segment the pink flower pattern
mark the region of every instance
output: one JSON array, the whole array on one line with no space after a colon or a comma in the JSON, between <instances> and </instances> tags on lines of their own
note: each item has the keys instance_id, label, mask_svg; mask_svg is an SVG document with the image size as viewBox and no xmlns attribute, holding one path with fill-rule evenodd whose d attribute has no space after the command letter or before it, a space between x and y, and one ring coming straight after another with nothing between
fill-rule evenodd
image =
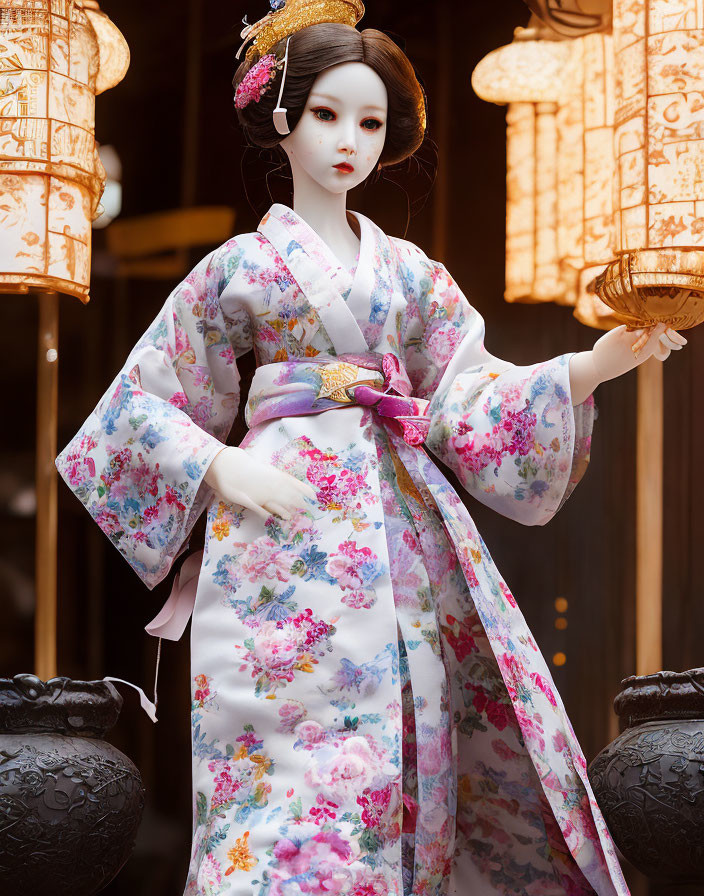
<instances>
[{"instance_id":1,"label":"pink flower pattern","mask_svg":"<svg viewBox=\"0 0 704 896\"><path fill-rule=\"evenodd\" d=\"M548 522L572 492L588 464L594 401L571 407L567 355L522 368L493 357L483 349L483 321L443 266L406 241L389 238L363 216L362 282L369 283L368 305L355 330L343 294L353 283L311 229L290 209L275 205L256 233L238 235L205 257L173 291L83 426L56 461L63 478L149 589L166 578L204 509L209 522L191 629L194 834L186 896L216 896L229 890L261 896L289 896L293 893L357 896L437 896L471 878L477 891L508 892L628 895L614 848L586 776L586 763L545 660L459 496L430 456L447 463L468 493L512 519L533 525ZM298 359L362 351L362 339L370 350L397 360L387 366L400 383L405 371L414 397L428 402L429 431L422 447L408 445L372 408L352 405L314 415L283 417L250 429L242 446L315 488L316 500L292 520L260 519L242 507L222 506L202 478L227 438L240 405L239 357L254 348L258 375ZM264 65L251 82L250 102L266 83ZM257 401L256 376L249 401Z\"/></svg>"}]
</instances>

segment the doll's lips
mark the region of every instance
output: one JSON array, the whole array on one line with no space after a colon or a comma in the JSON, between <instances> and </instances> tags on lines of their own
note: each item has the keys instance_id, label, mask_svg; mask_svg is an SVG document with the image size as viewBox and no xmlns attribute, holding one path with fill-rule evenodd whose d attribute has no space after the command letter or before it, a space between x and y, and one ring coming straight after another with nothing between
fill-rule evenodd
<instances>
[{"instance_id":1,"label":"doll's lips","mask_svg":"<svg viewBox=\"0 0 704 896\"><path fill-rule=\"evenodd\" d=\"M346 173L350 173L354 171L354 167L350 164L346 162L338 164L334 166L336 169Z\"/></svg>"}]
</instances>

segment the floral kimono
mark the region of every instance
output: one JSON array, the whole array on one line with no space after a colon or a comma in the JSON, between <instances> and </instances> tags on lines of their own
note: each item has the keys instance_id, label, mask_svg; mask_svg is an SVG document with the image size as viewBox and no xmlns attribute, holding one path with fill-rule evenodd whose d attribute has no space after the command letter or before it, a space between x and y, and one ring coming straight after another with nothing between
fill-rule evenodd
<instances>
[{"instance_id":1,"label":"floral kimono","mask_svg":"<svg viewBox=\"0 0 704 896\"><path fill-rule=\"evenodd\" d=\"M202 260L168 299L85 424L56 460L60 474L149 589L166 577L201 512L207 512L206 541L197 580L191 632L192 682L193 844L186 894L379 896L629 894L609 834L588 781L585 759L547 666L511 592L497 570L462 500L433 463L432 453L452 468L471 496L529 526L548 522L573 490L588 462L594 400L572 407L567 355L523 368L495 358L483 346L483 322L445 269L408 241L388 237L364 215L355 214L362 236L357 270L346 271L316 233L290 208L276 203L253 232L233 238ZM288 521L223 502L202 477L228 436L240 402L237 358L253 348L258 366L246 403L245 451L312 485L318 498Z\"/></svg>"}]
</instances>

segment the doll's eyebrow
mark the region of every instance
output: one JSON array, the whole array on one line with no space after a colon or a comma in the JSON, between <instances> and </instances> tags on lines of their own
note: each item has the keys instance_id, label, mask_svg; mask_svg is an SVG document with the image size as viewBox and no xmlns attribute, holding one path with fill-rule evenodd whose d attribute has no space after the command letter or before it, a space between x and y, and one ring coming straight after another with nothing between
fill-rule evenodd
<instances>
[{"instance_id":1,"label":"doll's eyebrow","mask_svg":"<svg viewBox=\"0 0 704 896\"><path fill-rule=\"evenodd\" d=\"M311 92L310 97L312 99L319 99L334 103L335 102L339 102L339 97L336 97L316 92ZM366 109L376 110L379 112L383 113L387 110L375 104L371 104L364 107Z\"/></svg>"}]
</instances>

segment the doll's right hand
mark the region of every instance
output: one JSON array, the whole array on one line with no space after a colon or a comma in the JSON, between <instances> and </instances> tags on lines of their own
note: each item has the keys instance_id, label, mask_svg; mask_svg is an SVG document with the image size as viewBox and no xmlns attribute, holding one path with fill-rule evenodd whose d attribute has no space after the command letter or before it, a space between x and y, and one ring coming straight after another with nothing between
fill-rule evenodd
<instances>
[{"instance_id":1,"label":"doll's right hand","mask_svg":"<svg viewBox=\"0 0 704 896\"><path fill-rule=\"evenodd\" d=\"M295 512L305 509L305 498L315 500L316 493L312 486L277 468L269 463L260 461L239 447L227 446L216 455L205 474L204 481L227 502L243 505L265 519L273 513L284 519L290 519Z\"/></svg>"}]
</instances>

